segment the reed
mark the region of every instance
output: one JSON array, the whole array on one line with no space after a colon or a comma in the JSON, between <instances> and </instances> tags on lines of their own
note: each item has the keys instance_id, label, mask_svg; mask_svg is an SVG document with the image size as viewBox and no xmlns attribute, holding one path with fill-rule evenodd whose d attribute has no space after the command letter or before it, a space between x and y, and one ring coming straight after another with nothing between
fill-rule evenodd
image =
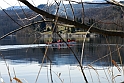
<instances>
[{"instance_id":1,"label":"reed","mask_svg":"<svg viewBox=\"0 0 124 83\"><path fill-rule=\"evenodd\" d=\"M15 77L13 79L17 81L19 83L23 83L19 78Z\"/></svg>"},{"instance_id":2,"label":"reed","mask_svg":"<svg viewBox=\"0 0 124 83\"><path fill-rule=\"evenodd\" d=\"M52 1L55 3L49 5L51 5L56 4L56 10L55 15L53 15L49 13L38 9L31 4L26 0L18 0L25 4L27 3L27 6L36 12L40 14L43 13L43 16L42 15L38 15L32 18L28 19L28 17L23 9L22 8L23 13L25 16L26 21L22 21L24 20L17 14L16 14L20 20L21 19L22 24L20 24L15 20L4 10L0 7L5 14L14 22L21 27L19 28L14 30L2 36L0 39L1 40L10 35L21 30L31 26L35 24L38 24L38 29L40 23L45 22L50 26L49 23L54 24L52 31L51 29L51 34L53 34L55 33L59 38L60 39L64 41L68 48L71 52L78 63L79 67L78 65L79 70L83 77L82 83L84 80L85 82L86 83L91 83L88 81L92 80L92 83L96 83L94 81L93 73L94 74L91 70L94 70L96 75L97 75L97 79L98 83L102 83L101 79L102 77L100 72L99 74L99 70L104 72L102 73L106 76L102 78L106 79L108 83L116 83L116 78L120 77L122 76L121 73L123 72L123 78L124 76L123 58L120 51L123 46L124 45L119 46L117 43L115 50L111 50L113 49L110 45L110 43L106 35L114 36L118 36L123 37L123 32L120 31L116 32L112 30L104 30L100 28L95 27L96 24L98 23L102 23L102 20L108 20L106 19L113 16L106 16L106 18L97 21L90 25L84 25L87 24L85 20L84 2L81 0L81 2L74 1L68 0L72 15L72 20L68 19L67 10L62 0L61 0L57 2L56 0ZM72 28L76 28L76 26L84 27L85 30L86 28L86 33L84 37L84 39L82 43L82 46L80 58L79 60L77 53L74 52L74 51L67 43L61 35L60 31L56 31L59 30L58 27L60 25L64 27L63 23L67 24L71 24L75 27ZM89 32L95 32L101 34L105 37L106 44L107 44L106 48L108 52L108 53L104 55L100 54L98 47L96 47L98 51L96 53L96 57L98 57L98 58L92 61L85 67L83 63L84 59L87 58L85 54L84 53L85 51L86 37ZM47 55L49 47L49 42L48 44L45 48L45 51L42 59L41 60L41 64L34 83L37 83L40 77L41 71L42 70L45 59L46 59L50 62L49 66L51 67L49 68L47 68L47 72L48 83L55 83L53 74L55 74L61 83L64 83L64 79L61 78L61 77L63 73L60 72L58 73L52 69L52 64L53 62L49 56L50 55ZM17 83L23 83L21 79L17 77L15 71L13 67L14 76L12 80L12 77L9 65L6 60L3 54L1 52L1 56L5 63L6 69L7 67L7 72L9 77L10 83L14 83L13 82L14 79ZM75 13L74 8L72 2L79 3L77 4L82 4L82 13L83 11L82 17L83 21L80 23L77 22L76 19ZM110 62L110 65L105 68L103 65L102 68L103 69L99 69L95 68L94 63L100 61L100 65L101 64L103 60L105 63L107 56L108 58L108 62ZM32 23L25 25L27 22L27 20L36 20L37 16L41 16L41 17L43 20ZM62 18L59 14L61 3L64 7L65 18ZM106 3L114 5L119 5L117 6L123 7L123 5L113 0L108 1L106 0ZM73 83L71 76L71 72L69 67L68 66L68 71L65 71L69 73L69 79L70 83ZM115 60L113 54L116 53L119 59L120 64L117 63L119 62ZM1 72L0 75L0 79L1 83L5 83L3 78L2 77ZM37 37L36 38L32 43L32 44L36 42L37 40L41 38L41 35ZM87 73L85 72L88 68L88 74L89 74L91 79L89 80ZM30 34L32 35L36 35L37 33L41 33L40 34L44 31L42 29L42 32L37 32L36 30L36 34L34 33ZM114 71L114 67L118 70L117 75ZM48 20L48 18L44 17L45 16L48 17L53 19ZM114 23L112 24L114 24L119 27L120 27L118 24ZM54 37L52 36L48 37L51 39ZM28 52L29 48L26 50L26 54ZM111 24L109 23L104 23L107 24ZM50 76L50 80L49 81L49 76ZM7 4L11 5L8 3L7 3ZM13 11L16 12L16 11L17 10ZM49 75L48 73L50 73L50 75ZM27 82L26 79L25 82ZM54 50L49 50L52 51ZM35 78L30 78L33 79ZM124 82L120 82L123 83L124 83ZM46 4L48 5L50 4ZM120 8L122 9L124 8ZM46 16L48 15L50 16ZM93 58L92 56L91 58ZM59 22L60 21L62 22ZM26 26L23 26L24 25Z\"/></svg>"}]
</instances>

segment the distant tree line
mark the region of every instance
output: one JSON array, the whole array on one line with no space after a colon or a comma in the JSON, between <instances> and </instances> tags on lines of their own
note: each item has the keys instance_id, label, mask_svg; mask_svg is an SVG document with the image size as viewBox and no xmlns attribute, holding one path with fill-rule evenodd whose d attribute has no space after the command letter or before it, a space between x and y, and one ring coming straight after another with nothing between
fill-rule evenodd
<instances>
[{"instance_id":1,"label":"distant tree line","mask_svg":"<svg viewBox=\"0 0 124 83\"><path fill-rule=\"evenodd\" d=\"M94 22L95 24L94 26L104 29L104 28L110 30L108 29L117 30L122 30L122 31L124 30L122 26L124 26L124 21L123 23L124 16L123 11L122 13L121 7L117 6L111 6L107 7L99 8L94 8L85 10L85 24L89 25L89 26L93 24ZM7 33L20 27L20 26L15 23L2 11L0 11L0 36L1 36ZM37 14L35 13L29 9L24 9L25 13L24 15L24 11L23 13L21 9L18 10L6 10L6 11L14 20L23 25L24 25L30 23L36 22L38 20L43 20L41 19L43 18L39 17L35 19L30 21L26 21L24 19L25 23L24 21L25 24L21 21L17 15L18 14L22 19L26 17L31 17L33 13L34 14ZM50 31L52 29L49 27L46 28L47 24L44 22L40 23L42 24L33 25L30 27L31 29L37 31L41 31L39 32L46 30L46 31ZM82 19L81 14L83 13L79 13L74 16L79 17L75 19L77 22L82 23ZM73 33L77 31L84 31L79 27L75 27L77 28L72 28L69 30L67 30ZM75 11L77 11L77 12L82 10L79 9ZM68 18L72 19L72 17L68 16ZM20 33L23 32L22 30ZM41 6L44 7L44 6L45 5ZM108 18L105 17L107 16ZM103 20L101 21L98 20ZM29 29L28 27L27 29Z\"/></svg>"}]
</instances>

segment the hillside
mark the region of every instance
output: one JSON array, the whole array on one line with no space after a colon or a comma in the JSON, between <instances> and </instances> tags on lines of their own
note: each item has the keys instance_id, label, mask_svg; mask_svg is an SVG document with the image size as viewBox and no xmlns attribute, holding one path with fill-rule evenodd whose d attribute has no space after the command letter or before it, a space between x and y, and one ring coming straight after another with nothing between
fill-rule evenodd
<instances>
[{"instance_id":1,"label":"hillside","mask_svg":"<svg viewBox=\"0 0 124 83\"><path fill-rule=\"evenodd\" d=\"M123 22L124 18L124 14L123 10L122 12L123 8L121 10L121 7L115 6L109 6L111 7L97 8L91 8L85 11L86 20L85 18L85 20L89 21L89 19L94 19L96 23L97 22L99 21L100 22L96 24L101 28L105 29L118 30L123 30L124 31L123 27L121 26L124 26L124 20ZM80 13L79 17L81 15Z\"/></svg>"},{"instance_id":2,"label":"hillside","mask_svg":"<svg viewBox=\"0 0 124 83\"><path fill-rule=\"evenodd\" d=\"M89 19L93 19L96 21L94 22L101 20L103 22L113 22L118 23L122 26L124 25L123 21L122 21L124 17L123 17L124 15L120 8L121 7L114 6L102 5L104 6L98 5L94 5L94 6L92 5L88 6L88 5L86 6L85 4L85 21L86 19L85 23L89 23ZM20 26L15 23L2 11L0 11L0 36L1 36L7 33L20 27ZM22 18L22 19L27 17L30 18L37 15L35 14L37 13L35 13L29 9L23 9L25 10L19 9L15 9L17 10L5 10L8 14L9 15L17 22L22 25L24 25L22 21L18 19L20 18L18 17ZM121 27L116 26L118 25L111 24L107 25L107 24L100 23L96 23L97 27L105 28L110 29L116 30L118 27L120 30L124 29ZM73 4L74 9L75 13L74 13L76 17L81 18L82 14L82 12L81 5ZM46 8L48 7L44 4L40 5L38 7L45 10L53 14L55 13L55 5L51 6L49 10L49 11ZM65 6L67 9L67 14L69 18L73 18L73 16L71 11L69 7L69 4L66 4ZM63 9L62 5L59 12L60 12L59 16L60 15L63 16L64 14L63 12L62 14L61 11ZM41 19L41 17L37 17L37 18L32 21L42 20ZM33 22L31 21L23 21L27 24Z\"/></svg>"},{"instance_id":3,"label":"hillside","mask_svg":"<svg viewBox=\"0 0 124 83\"><path fill-rule=\"evenodd\" d=\"M12 9L17 10L24 8L22 9L30 9L26 6L12 6L5 9L8 10L14 10Z\"/></svg>"},{"instance_id":4,"label":"hillside","mask_svg":"<svg viewBox=\"0 0 124 83\"><path fill-rule=\"evenodd\" d=\"M6 12L1 11L0 12L0 36L1 36L7 33L20 27L18 24L13 21L14 20L20 24L20 25L24 25L22 21L18 19L21 18L26 18L24 17L28 16L30 17L33 12L31 10L27 9L23 10L25 11L25 13L24 15L24 11L23 13L22 10L18 9L19 10L5 10L8 15L10 16L8 16L4 13ZM26 14L26 16L25 15Z\"/></svg>"}]
</instances>

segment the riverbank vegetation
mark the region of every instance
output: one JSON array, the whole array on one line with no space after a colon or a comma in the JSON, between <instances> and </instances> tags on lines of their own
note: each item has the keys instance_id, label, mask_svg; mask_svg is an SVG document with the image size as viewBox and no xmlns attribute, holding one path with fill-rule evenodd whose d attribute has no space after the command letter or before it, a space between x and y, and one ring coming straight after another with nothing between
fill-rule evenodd
<instances>
[{"instance_id":1,"label":"riverbank vegetation","mask_svg":"<svg viewBox=\"0 0 124 83\"><path fill-rule=\"evenodd\" d=\"M85 81L85 83L89 83L89 80L85 72L86 70L84 69L88 69L91 77L93 81L93 79L91 74L90 69L93 69L97 75L99 83L101 83L99 77L100 79L100 74L97 69L95 69L93 65L95 62L104 60L107 57L109 57L108 61L112 62L111 63L107 68L108 72L107 70L106 72L103 66L103 71L105 75L106 76L102 78L105 78L108 82L109 83L116 83L116 77L122 76L123 77L124 76L123 59L121 53L123 51L120 51L123 46L124 45L116 43L116 45L114 44L117 47L114 49L109 46L113 45L108 42L109 38L109 36L118 37L123 39L124 35L124 28L123 30L124 22L124 7L123 3L115 1L116 0L105 0L105 2L96 3L92 3L72 1L68 1L69 3L67 7L64 5L62 0L58 1L54 0L52 5L46 4L47 9L45 9L45 6L41 6L44 8L40 8L40 6L36 7L35 7L27 0L18 0L30 8L28 9L10 10L1 10L1 18L0 23L1 39L3 39L9 35L14 34L16 34L16 36L24 36L28 37L35 36L32 43L35 43L37 39L41 38L42 34L47 34L47 38L52 41L56 35L64 42L67 46L70 51L71 51L78 63L78 67L83 77L83 81ZM96 54L98 58L86 66L83 66L83 62L85 47L86 38L89 33L93 33L101 35L98 37L104 37L106 44L102 44L107 46L105 50L107 49L107 54L101 53L105 55L103 56L98 56L101 54L98 49L103 49L101 48L97 48L97 45L96 47L98 50L98 53ZM78 58L76 54L73 50L67 43L64 39L64 37L60 34L70 34L74 35L79 34L84 34L83 39L81 52L80 58ZM35 83L37 83L41 69L42 69L44 60L46 59L48 60L50 64L49 63L50 68L49 69L50 71L51 83L55 83L53 82L52 71L52 62L50 58L47 54L49 48L50 47L46 46L43 59L40 61L42 62L38 73L37 76ZM97 8L90 8L86 9L84 5L85 4L109 4L109 5ZM116 52L118 57L119 63L118 63L114 60L113 55L114 52ZM59 79L60 79L61 83L65 83L64 82L61 78L61 73L56 74L56 72L54 72ZM8 65L6 64L8 74L10 78L10 83L12 83L12 79L10 74ZM81 4L81 8L74 8L74 7L72 3L73 2L78 5ZM13 79L17 81L18 83L22 83L20 79L18 79L15 74L15 76ZM117 68L119 74L114 74L113 67ZM68 12L67 10L69 5L70 9ZM109 77L105 74L109 72ZM59 8L62 6L64 8ZM49 11L49 10L53 10L54 11ZM62 13L64 10L64 14ZM6 63L6 59L5 61L4 59L5 63ZM68 36L67 36L67 37L71 38ZM3 81L4 80L0 81L3 82ZM48 44L49 46L49 41Z\"/></svg>"},{"instance_id":2,"label":"riverbank vegetation","mask_svg":"<svg viewBox=\"0 0 124 83\"><path fill-rule=\"evenodd\" d=\"M85 12L84 11L85 18L84 23L89 26L95 23L94 27L95 26L101 28L99 29L104 29L116 31L123 31L123 27L122 27L124 23L123 22L124 15L123 14L123 8L120 7L115 5L103 5L103 7L100 6L91 8L91 7L86 5ZM5 10L15 21L21 23L19 24L24 25L23 20L26 24L31 23L32 23L43 20L40 16L36 13L29 9L23 9L25 13L25 14L22 11L22 9L15 9L17 10L12 9L9 9ZM1 36L20 27L20 26L11 20L5 13L6 12L1 11L0 12L0 30L1 31L0 34ZM67 29L66 33L70 32L73 33L79 31L86 31L86 30L79 27L71 26L70 25L68 26L64 24L62 27L60 23L59 29L63 31ZM31 26L29 27L31 28L27 28L17 33L18 35L18 33L23 35L29 33L31 31L32 33L31 29L35 31L41 31L41 26L44 26L39 23L40 24L35 24ZM82 11L81 6L76 6L79 4L74 4L74 12L76 12L75 15L75 20L80 23L82 23ZM45 31L49 31L52 30L52 24L47 22L46 23L47 27L46 25ZM70 10L66 12L70 15L66 16L71 19L73 19L73 15L71 15L71 8ZM39 5L38 8L46 10L45 9L47 8L45 6L48 4ZM31 18L34 16L35 16L33 20L28 20L22 18L28 17ZM51 10L54 10L51 12L50 10L49 12L53 13L53 11L55 12L54 6L56 6L57 5L53 5ZM69 5L66 6L69 7ZM11 25L11 26L8 25L12 24ZM59 13L61 12L60 10ZM37 27L40 26L39 28ZM26 14L26 16L24 15ZM18 16L19 14L19 18ZM77 8L78 7L80 8ZM69 27L71 28L68 28ZM26 33L23 33L24 32Z\"/></svg>"}]
</instances>

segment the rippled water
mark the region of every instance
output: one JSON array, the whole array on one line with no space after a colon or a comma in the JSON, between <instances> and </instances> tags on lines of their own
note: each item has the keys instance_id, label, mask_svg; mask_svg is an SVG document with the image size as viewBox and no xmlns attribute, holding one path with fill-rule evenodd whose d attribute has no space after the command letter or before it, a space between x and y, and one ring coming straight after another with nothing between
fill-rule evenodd
<instances>
[{"instance_id":1,"label":"rippled water","mask_svg":"<svg viewBox=\"0 0 124 83\"><path fill-rule=\"evenodd\" d=\"M59 48L61 47L55 48L50 45L47 45L43 43L37 44L27 44L17 43L17 39L16 41L11 40L1 40L0 53L1 53L0 62L0 72L2 77L5 82L6 83L10 83L10 77L8 73L7 66L9 67L9 71L12 79L16 75L17 79L18 78L25 83L35 83L36 79L38 83L85 83L85 81L82 73L81 72L78 62L75 58L74 53L73 55L73 51L79 60L80 60L82 49L82 44L78 41L72 46L71 47L72 51L66 47L67 48ZM110 43L112 59L116 62L119 67L117 67L111 63L110 51L108 49L108 45L104 43L92 43L93 39L91 41L87 41L85 45L83 60L82 64L83 66L86 77L89 83L119 83L123 81L124 77L122 68L123 64L120 63L120 59L118 56L117 45L112 43L111 45ZM119 44L118 47L122 47L119 50L122 60L124 59L124 55L123 57L124 51L123 44ZM43 60L44 54L46 50L47 46L49 47L46 54L47 56L48 57ZM49 58L52 62L51 68ZM14 79L13 79L13 83L16 83ZM38 76L38 71L39 73L40 71L39 76ZM9 44L7 44L7 41L8 41ZM99 58L103 57L102 58L102 59ZM38 77L38 79L37 79L37 75Z\"/></svg>"}]
</instances>

